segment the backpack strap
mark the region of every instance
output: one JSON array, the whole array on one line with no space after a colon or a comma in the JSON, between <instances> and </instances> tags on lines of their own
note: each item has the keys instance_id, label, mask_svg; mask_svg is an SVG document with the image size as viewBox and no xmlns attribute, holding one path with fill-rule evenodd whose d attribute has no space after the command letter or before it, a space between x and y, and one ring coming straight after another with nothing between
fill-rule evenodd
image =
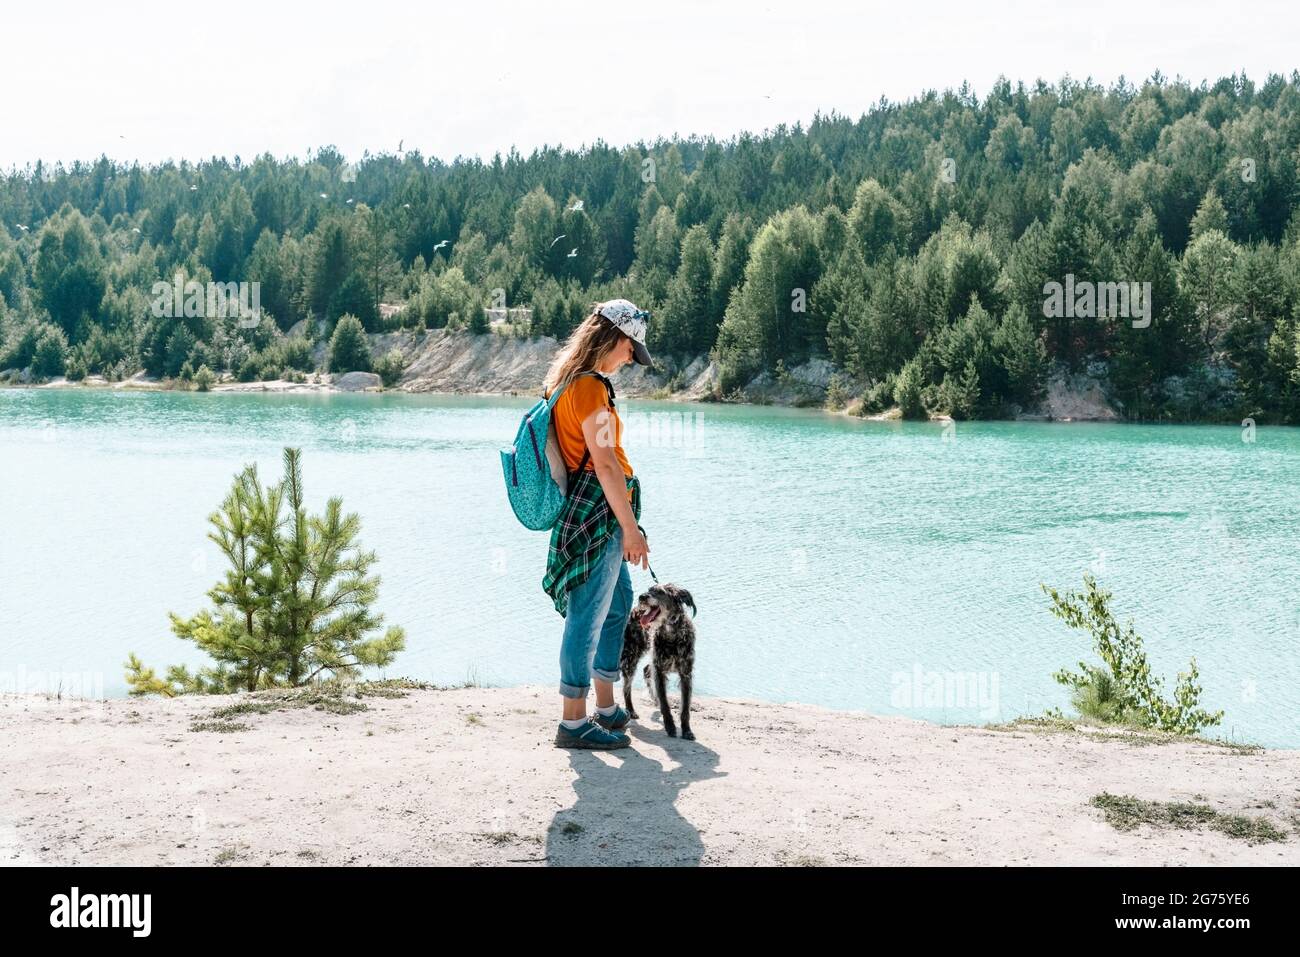
<instances>
[{"instance_id":1,"label":"backpack strap","mask_svg":"<svg viewBox=\"0 0 1300 957\"><path fill-rule=\"evenodd\" d=\"M615 403L615 391L611 381L601 373L594 371L580 372L574 378L590 375L598 378L605 386L610 407L616 408ZM579 463L575 470L569 474L571 486L574 477L581 474L590 458L590 450L584 440L584 451ZM552 407L556 398L561 390L557 390L556 394L552 396Z\"/></svg>"},{"instance_id":2,"label":"backpack strap","mask_svg":"<svg viewBox=\"0 0 1300 957\"><path fill-rule=\"evenodd\" d=\"M584 442L584 451L579 463L573 474L576 475L580 475L584 469L586 464L590 457L590 450L586 447Z\"/></svg>"},{"instance_id":3,"label":"backpack strap","mask_svg":"<svg viewBox=\"0 0 1300 957\"><path fill-rule=\"evenodd\" d=\"M594 376L601 380L606 388L609 403L611 407L615 407L615 391L611 381L600 373L592 370L575 374L574 379L584 376ZM549 402L553 409L554 405L571 380L568 384L555 390L548 399L543 390L541 397Z\"/></svg>"}]
</instances>

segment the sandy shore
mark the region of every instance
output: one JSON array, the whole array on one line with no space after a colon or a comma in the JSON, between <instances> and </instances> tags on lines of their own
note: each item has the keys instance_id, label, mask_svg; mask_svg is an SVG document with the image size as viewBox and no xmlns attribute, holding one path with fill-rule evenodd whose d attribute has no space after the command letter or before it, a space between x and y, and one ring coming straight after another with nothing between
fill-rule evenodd
<instances>
[{"instance_id":1,"label":"sandy shore","mask_svg":"<svg viewBox=\"0 0 1300 957\"><path fill-rule=\"evenodd\" d=\"M632 724L633 747L610 753L567 751L552 746L559 702L553 688L416 689L392 698L366 697L364 711L344 715L301 706L238 717L248 731L194 731L190 724L248 696L63 702L39 695L0 696L0 863L7 864L710 864L1106 864L1300 864L1300 751L1247 751L1197 742L1138 744L1090 733L945 727L916 720L722 698L698 697L693 720L696 742L668 738L639 686L641 720ZM1210 829L1178 830L1144 824L1119 832L1088 801L1101 791L1154 800L1202 801L1221 812L1266 817L1290 835L1283 842L1251 843Z\"/></svg>"}]
</instances>

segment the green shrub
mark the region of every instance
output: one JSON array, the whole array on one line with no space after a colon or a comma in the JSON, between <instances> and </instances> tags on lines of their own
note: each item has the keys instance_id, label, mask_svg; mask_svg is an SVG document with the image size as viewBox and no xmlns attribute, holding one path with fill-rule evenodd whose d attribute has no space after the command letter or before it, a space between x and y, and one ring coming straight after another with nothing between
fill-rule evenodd
<instances>
[{"instance_id":1,"label":"green shrub","mask_svg":"<svg viewBox=\"0 0 1300 957\"><path fill-rule=\"evenodd\" d=\"M215 381L215 376L206 364L200 366L194 376L194 384L197 391L201 392L205 392L209 391Z\"/></svg>"},{"instance_id":2,"label":"green shrub","mask_svg":"<svg viewBox=\"0 0 1300 957\"><path fill-rule=\"evenodd\" d=\"M24 369L31 367L34 375L42 376L62 375L68 352L67 339L62 329L50 323L41 321L29 321L11 333L10 340L0 352L0 369Z\"/></svg>"},{"instance_id":3,"label":"green shrub","mask_svg":"<svg viewBox=\"0 0 1300 957\"><path fill-rule=\"evenodd\" d=\"M37 336L31 363L32 371L35 376L46 377L63 375L68 349L67 339L62 330L46 323Z\"/></svg>"},{"instance_id":4,"label":"green shrub","mask_svg":"<svg viewBox=\"0 0 1300 957\"><path fill-rule=\"evenodd\" d=\"M975 417L980 407L981 395L979 376L973 361L967 361L961 374L950 372L946 373L940 386L937 401L939 409L957 419L970 419Z\"/></svg>"},{"instance_id":5,"label":"green shrub","mask_svg":"<svg viewBox=\"0 0 1300 957\"><path fill-rule=\"evenodd\" d=\"M372 359L368 341L360 320L351 315L344 315L339 319L330 342L328 358L329 371L334 374L341 374L355 371L368 372L372 371Z\"/></svg>"},{"instance_id":6,"label":"green shrub","mask_svg":"<svg viewBox=\"0 0 1300 957\"><path fill-rule=\"evenodd\" d=\"M30 365L32 356L35 350L35 345L38 332L35 323L30 323L15 330L11 330L8 338L0 352L0 369L25 369Z\"/></svg>"},{"instance_id":7,"label":"green shrub","mask_svg":"<svg viewBox=\"0 0 1300 957\"><path fill-rule=\"evenodd\" d=\"M304 372L313 371L315 366L311 343L306 337L295 336L276 339L263 350L263 367L272 367L278 376L285 370L296 370Z\"/></svg>"},{"instance_id":8,"label":"green shrub","mask_svg":"<svg viewBox=\"0 0 1300 957\"><path fill-rule=\"evenodd\" d=\"M924 384L918 362L915 358L904 365L896 377L894 387L894 400L901 410L904 418L915 419L923 419L928 416L922 397Z\"/></svg>"},{"instance_id":9,"label":"green shrub","mask_svg":"<svg viewBox=\"0 0 1300 957\"><path fill-rule=\"evenodd\" d=\"M197 339L183 324L167 338L162 370L164 377L174 378L178 376L183 365L190 357L197 344Z\"/></svg>"},{"instance_id":10,"label":"green shrub","mask_svg":"<svg viewBox=\"0 0 1300 957\"><path fill-rule=\"evenodd\" d=\"M405 367L403 356L399 349L393 348L376 362L373 369L375 373L379 374L385 386L393 386L399 381Z\"/></svg>"},{"instance_id":11,"label":"green shrub","mask_svg":"<svg viewBox=\"0 0 1300 957\"><path fill-rule=\"evenodd\" d=\"M111 365L126 360L132 365L133 345L129 329L119 329L109 332L95 322L84 325L84 339L69 349L69 365L85 370L85 374L104 373Z\"/></svg>"},{"instance_id":12,"label":"green shrub","mask_svg":"<svg viewBox=\"0 0 1300 957\"><path fill-rule=\"evenodd\" d=\"M1084 574L1084 593L1067 592L1063 595L1044 584L1040 587L1051 597L1053 613L1072 628L1084 629L1091 634L1103 668L1080 661L1078 673L1063 669L1054 675L1055 680L1073 689L1075 705L1083 714L1103 720L1122 721L1177 734L1194 734L1221 721L1224 712L1209 713L1199 707L1200 688L1195 658L1191 659L1189 672L1179 674L1173 702L1163 698L1160 679L1152 675L1141 639L1135 632L1131 621L1122 629L1115 620L1109 608L1110 593L1098 587L1091 574Z\"/></svg>"},{"instance_id":13,"label":"green shrub","mask_svg":"<svg viewBox=\"0 0 1300 957\"><path fill-rule=\"evenodd\" d=\"M1084 669L1083 676L1087 681L1072 687L1071 703L1081 716L1103 723L1142 725L1141 716L1126 703L1117 680L1108 669L1090 665Z\"/></svg>"},{"instance_id":14,"label":"green shrub","mask_svg":"<svg viewBox=\"0 0 1300 957\"><path fill-rule=\"evenodd\" d=\"M827 389L826 398L827 409L836 410L842 409L848 402L848 380L840 372L832 373Z\"/></svg>"},{"instance_id":15,"label":"green shrub","mask_svg":"<svg viewBox=\"0 0 1300 957\"><path fill-rule=\"evenodd\" d=\"M891 406L894 400L895 386L895 379L892 375L873 384L865 393L863 399L863 411L869 413L876 413L883 412Z\"/></svg>"}]
</instances>

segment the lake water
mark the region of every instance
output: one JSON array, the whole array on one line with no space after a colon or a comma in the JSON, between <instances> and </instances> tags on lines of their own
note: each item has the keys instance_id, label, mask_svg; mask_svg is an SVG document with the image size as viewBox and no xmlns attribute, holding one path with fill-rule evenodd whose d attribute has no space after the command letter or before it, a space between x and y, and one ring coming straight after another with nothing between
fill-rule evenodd
<instances>
[{"instance_id":1,"label":"lake water","mask_svg":"<svg viewBox=\"0 0 1300 957\"><path fill-rule=\"evenodd\" d=\"M629 458L643 481L643 517L658 575L689 587L698 603L697 689L700 694L802 702L958 723L984 723L1069 705L1052 672L1093 658L1088 637L1053 618L1039 583L1076 588L1090 568L1113 593L1116 612L1133 619L1167 691L1193 654L1200 666L1204 706L1227 712L1215 735L1273 746L1300 747L1300 552L1300 431L1294 429L1037 423L875 423L811 411L622 400ZM0 390L0 689L90 686L110 697L126 694L122 664L131 651L156 668L205 658L169 631L167 611L192 615L225 568L205 522L244 463L257 462L264 482L279 477L282 446L302 446L308 502L314 510L333 494L363 518L361 542L379 553L380 611L408 631L407 649L387 673L446 683L557 685L561 621L540 586L548 536L518 526L506 502L497 449L510 441L528 399L370 395L225 395L77 390ZM637 592L650 585L647 571L632 572Z\"/></svg>"}]
</instances>

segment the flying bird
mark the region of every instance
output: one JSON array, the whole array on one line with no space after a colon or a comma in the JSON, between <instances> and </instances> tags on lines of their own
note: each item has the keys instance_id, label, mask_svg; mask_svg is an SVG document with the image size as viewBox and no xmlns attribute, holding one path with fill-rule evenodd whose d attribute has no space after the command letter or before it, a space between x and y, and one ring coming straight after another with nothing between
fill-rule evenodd
<instances>
[{"instance_id":1,"label":"flying bird","mask_svg":"<svg viewBox=\"0 0 1300 957\"><path fill-rule=\"evenodd\" d=\"M553 247L559 240L565 238L566 234L562 234L555 238L550 245L548 249Z\"/></svg>"},{"instance_id":2,"label":"flying bird","mask_svg":"<svg viewBox=\"0 0 1300 957\"><path fill-rule=\"evenodd\" d=\"M351 198L350 198L346 201L347 204L351 204L355 201Z\"/></svg>"},{"instance_id":3,"label":"flying bird","mask_svg":"<svg viewBox=\"0 0 1300 957\"><path fill-rule=\"evenodd\" d=\"M197 185L191 185L190 190L191 191L197 191L198 187Z\"/></svg>"},{"instance_id":4,"label":"flying bird","mask_svg":"<svg viewBox=\"0 0 1300 957\"><path fill-rule=\"evenodd\" d=\"M575 258L578 254L578 248L573 248L570 253L565 258Z\"/></svg>"},{"instance_id":5,"label":"flying bird","mask_svg":"<svg viewBox=\"0 0 1300 957\"><path fill-rule=\"evenodd\" d=\"M132 231L135 234L140 234L141 232L142 231L138 228L133 228Z\"/></svg>"},{"instance_id":6,"label":"flying bird","mask_svg":"<svg viewBox=\"0 0 1300 957\"><path fill-rule=\"evenodd\" d=\"M410 209L412 204L408 203L403 203L402 208L406 209Z\"/></svg>"},{"instance_id":7,"label":"flying bird","mask_svg":"<svg viewBox=\"0 0 1300 957\"><path fill-rule=\"evenodd\" d=\"M568 211L575 212L583 210L584 206L584 201L580 199L575 201L573 206L569 207Z\"/></svg>"},{"instance_id":8,"label":"flying bird","mask_svg":"<svg viewBox=\"0 0 1300 957\"><path fill-rule=\"evenodd\" d=\"M18 229L24 232L28 231L30 227L20 224L15 224Z\"/></svg>"},{"instance_id":9,"label":"flying bird","mask_svg":"<svg viewBox=\"0 0 1300 957\"><path fill-rule=\"evenodd\" d=\"M437 244L433 247L435 251L441 249L449 243L449 240L444 239Z\"/></svg>"},{"instance_id":10,"label":"flying bird","mask_svg":"<svg viewBox=\"0 0 1300 957\"><path fill-rule=\"evenodd\" d=\"M325 199L329 198L328 197L326 193L323 192L319 194L320 198Z\"/></svg>"}]
</instances>

